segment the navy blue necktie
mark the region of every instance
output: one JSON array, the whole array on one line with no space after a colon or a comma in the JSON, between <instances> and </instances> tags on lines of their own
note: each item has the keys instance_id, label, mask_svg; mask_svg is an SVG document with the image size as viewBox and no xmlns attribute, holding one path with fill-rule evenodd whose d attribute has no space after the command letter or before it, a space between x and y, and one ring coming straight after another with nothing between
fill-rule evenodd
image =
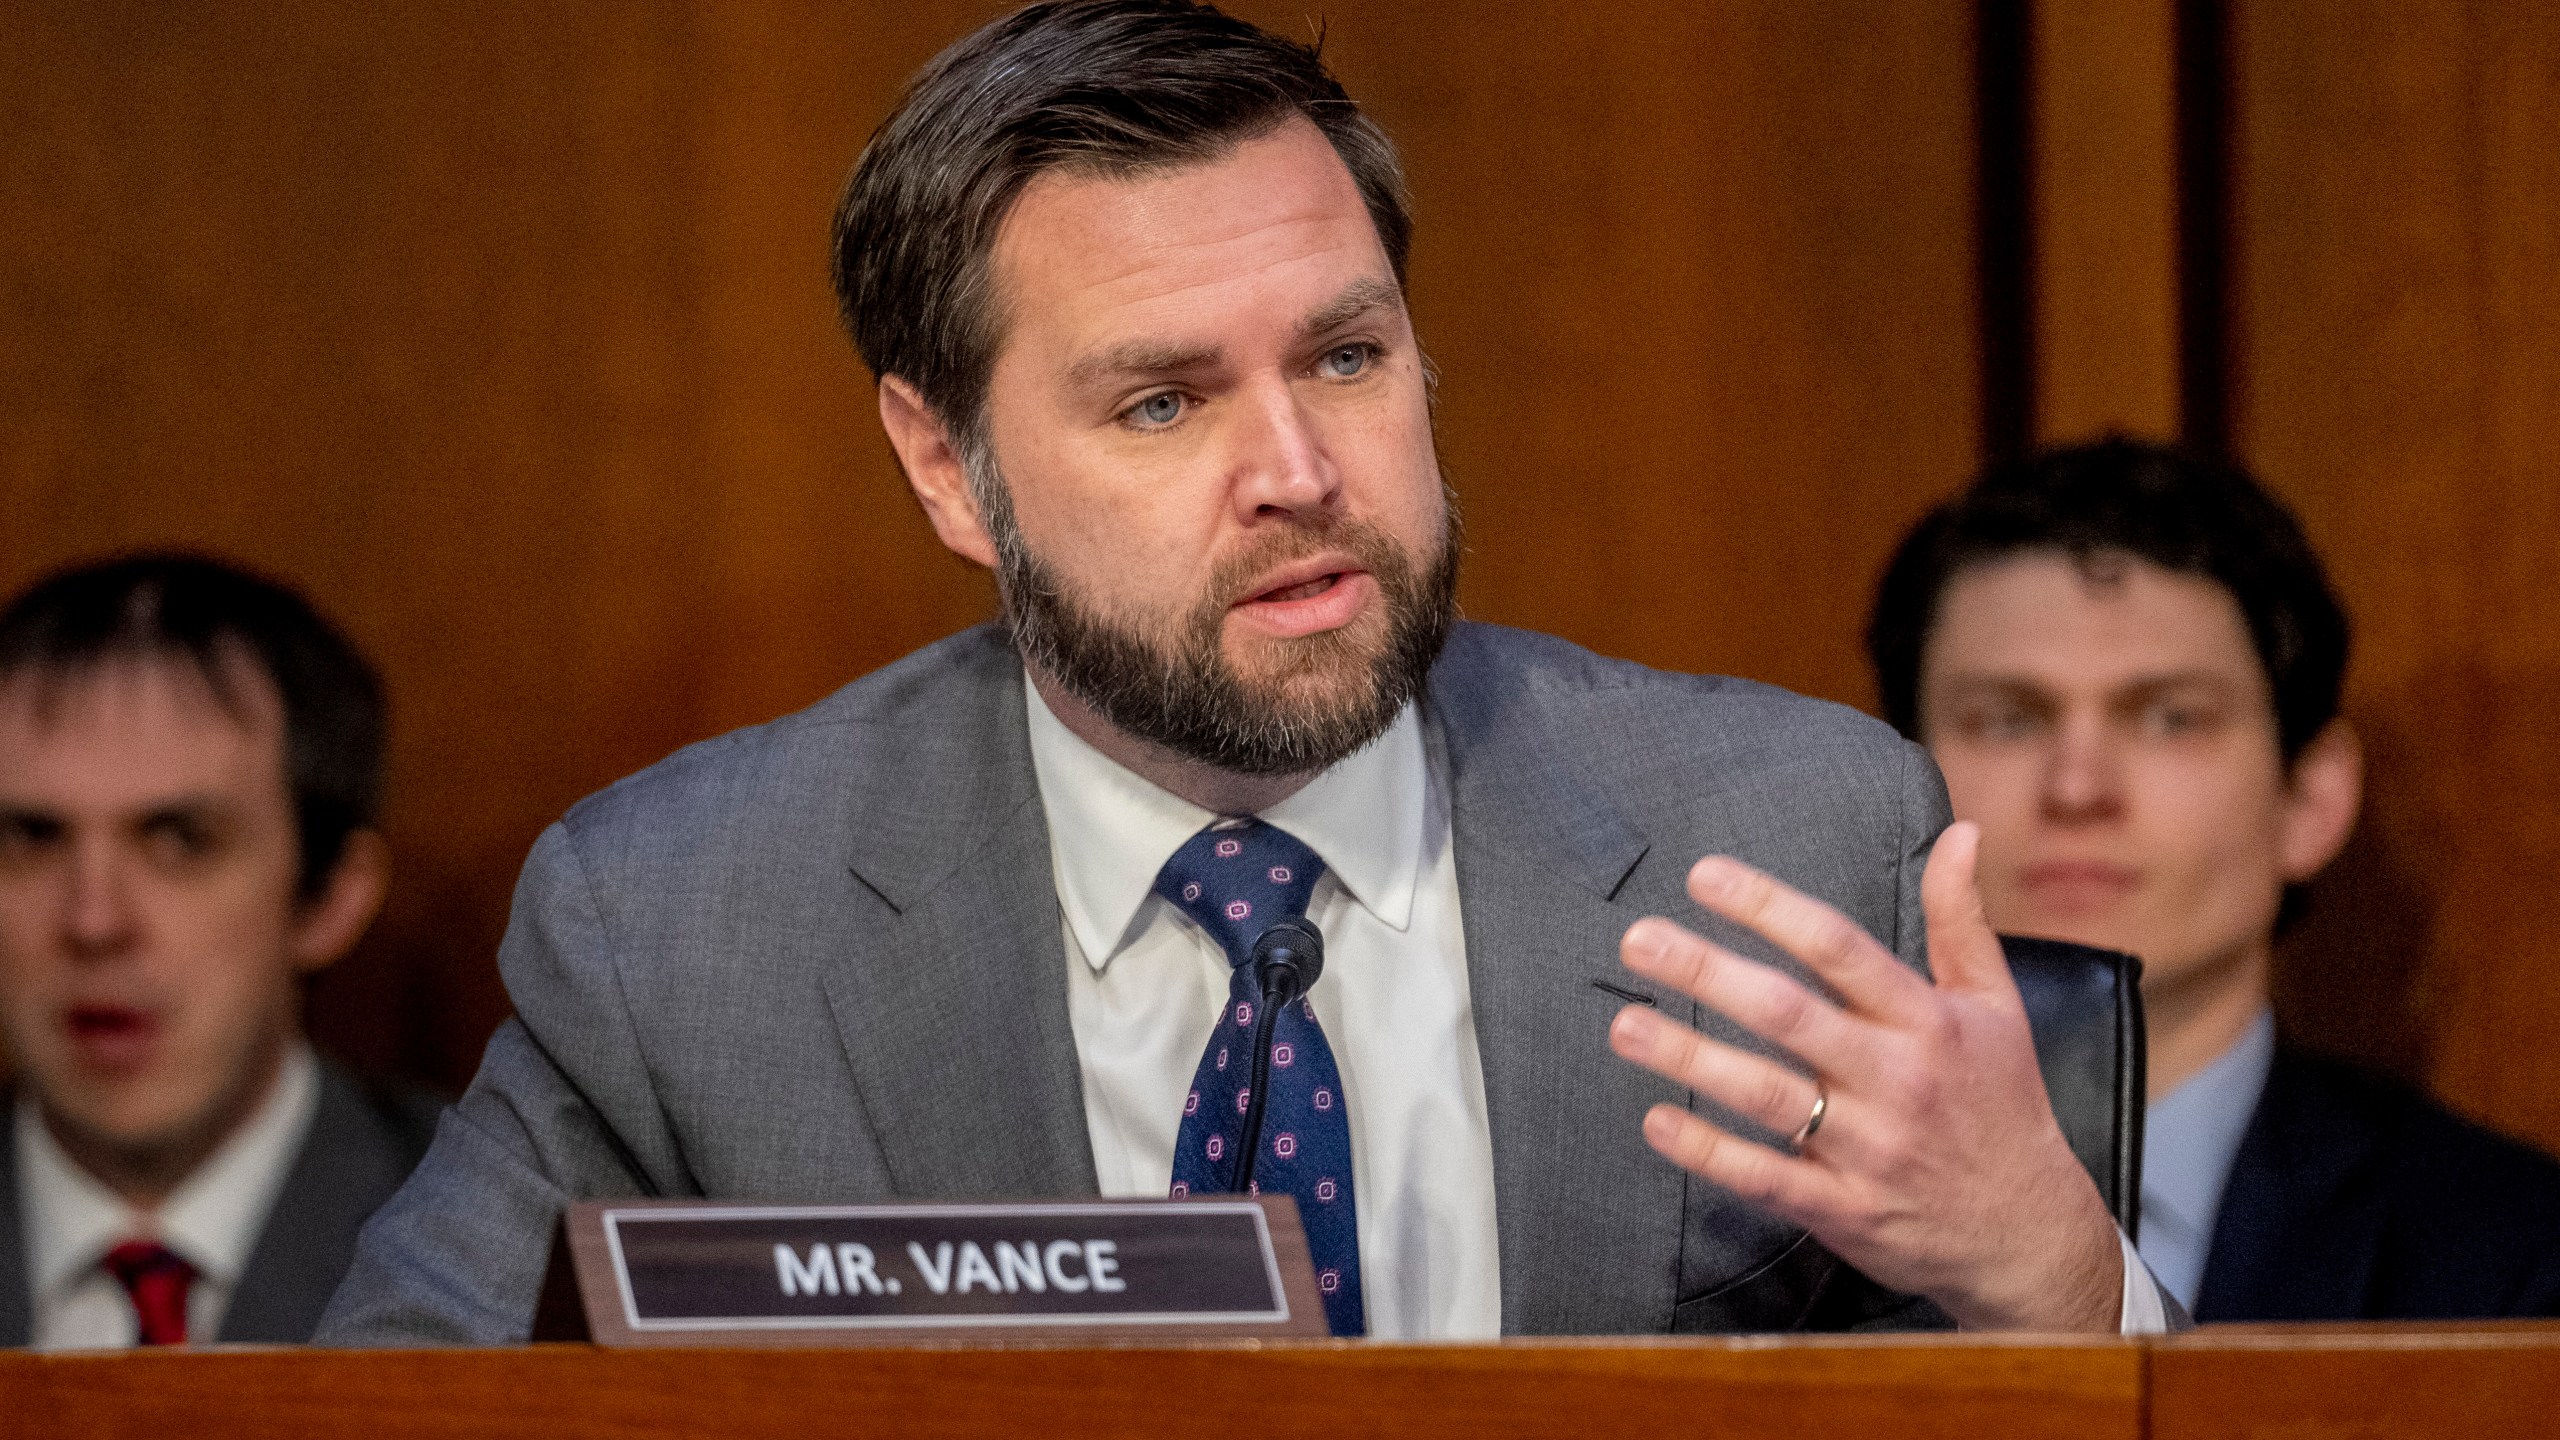
<instances>
[{"instance_id":1,"label":"navy blue necktie","mask_svg":"<svg viewBox=\"0 0 2560 1440\"><path fill-rule=\"evenodd\" d=\"M1162 868L1154 890L1203 927L1222 947L1232 967L1229 1000L1213 1030L1188 1095L1177 1141L1171 1195L1232 1194L1251 1067L1258 991L1249 961L1254 942L1276 921L1302 916L1324 864L1310 849L1282 830L1257 820L1216 823L1193 837ZM1255 1191L1291 1194L1300 1210L1331 1332L1337 1336L1365 1335L1347 1109L1336 1064L1310 1003L1301 998L1276 1017Z\"/></svg>"}]
</instances>

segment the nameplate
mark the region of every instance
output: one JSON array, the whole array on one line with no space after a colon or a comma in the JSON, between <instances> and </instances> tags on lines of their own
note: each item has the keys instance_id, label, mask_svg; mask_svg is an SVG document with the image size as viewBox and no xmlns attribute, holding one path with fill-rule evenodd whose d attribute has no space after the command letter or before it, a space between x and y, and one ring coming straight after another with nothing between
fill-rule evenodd
<instances>
[{"instance_id":1,"label":"nameplate","mask_svg":"<svg viewBox=\"0 0 2560 1440\"><path fill-rule=\"evenodd\" d=\"M603 1345L845 1345L1044 1338L1067 1343L1114 1337L1323 1336L1327 1331L1295 1205L1288 1197L776 1207L704 1201L581 1202L566 1211L534 1338L591 1339Z\"/></svg>"}]
</instances>

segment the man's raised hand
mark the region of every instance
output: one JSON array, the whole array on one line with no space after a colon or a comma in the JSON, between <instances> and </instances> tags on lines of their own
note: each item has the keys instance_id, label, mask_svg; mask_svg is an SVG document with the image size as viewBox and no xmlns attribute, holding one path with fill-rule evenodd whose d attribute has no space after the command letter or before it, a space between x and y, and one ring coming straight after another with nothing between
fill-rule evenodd
<instances>
[{"instance_id":1,"label":"man's raised hand","mask_svg":"<svg viewBox=\"0 0 2560 1440\"><path fill-rule=\"evenodd\" d=\"M1700 860L1686 887L1698 904L1763 936L1822 980L1831 997L1657 916L1636 922L1621 941L1623 963L1639 974L1691 996L1799 1060L1801 1070L1712 1039L1643 1005L1622 1009L1609 1036L1617 1053L1786 1137L1800 1131L1822 1101L1820 1125L1797 1153L1740 1136L1674 1105L1658 1105L1643 1119L1647 1141L1670 1160L1794 1224L1883 1285L1932 1298L1966 1328L2114 1332L2124 1283L2121 1244L2107 1208L2061 1134L2043 1086L2023 1005L1973 884L1979 830L1957 823L1939 837L1922 883L1933 985L1836 910L1726 856Z\"/></svg>"}]
</instances>

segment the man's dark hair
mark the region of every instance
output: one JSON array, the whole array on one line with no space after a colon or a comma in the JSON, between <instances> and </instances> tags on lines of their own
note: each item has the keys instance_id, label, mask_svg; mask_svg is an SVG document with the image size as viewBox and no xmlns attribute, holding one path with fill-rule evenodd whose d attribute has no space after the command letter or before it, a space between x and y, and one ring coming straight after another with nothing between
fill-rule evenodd
<instances>
[{"instance_id":1,"label":"man's dark hair","mask_svg":"<svg viewBox=\"0 0 2560 1440\"><path fill-rule=\"evenodd\" d=\"M1028 7L990 23L948 47L923 70L868 144L841 198L833 225L834 279L845 325L874 377L896 375L913 385L958 446L982 445L982 407L1004 320L988 274L995 233L1024 186L1040 172L1063 170L1114 176L1211 161L1297 117L1313 123L1339 154L1363 198L1399 286L1404 283L1411 228L1401 171L1390 140L1358 110L1312 49L1186 0L1058 0Z\"/></svg>"},{"instance_id":2,"label":"man's dark hair","mask_svg":"<svg viewBox=\"0 0 2560 1440\"><path fill-rule=\"evenodd\" d=\"M1948 585L1965 570L2031 551L2062 554L2082 563L2107 554L2128 555L2170 571L2211 580L2236 600L2268 680L2283 758L2288 766L2337 715L2350 642L2348 620L2313 549L2292 513L2240 469L2155 445L2115 437L1992 469L1960 495L1935 509L1907 536L1883 574L1866 634L1885 718L1909 738L1920 738L1919 685L1923 655Z\"/></svg>"},{"instance_id":3,"label":"man's dark hair","mask_svg":"<svg viewBox=\"0 0 2560 1440\"><path fill-rule=\"evenodd\" d=\"M28 676L53 687L80 678L112 662L165 659L191 664L227 708L240 710L238 664L251 663L272 683L282 700L284 761L299 838L299 889L306 898L318 895L335 869L351 832L375 824L381 799L385 721L382 685L370 663L296 591L221 561L183 553L143 553L67 569L40 581L0 612L0 684Z\"/></svg>"}]
</instances>

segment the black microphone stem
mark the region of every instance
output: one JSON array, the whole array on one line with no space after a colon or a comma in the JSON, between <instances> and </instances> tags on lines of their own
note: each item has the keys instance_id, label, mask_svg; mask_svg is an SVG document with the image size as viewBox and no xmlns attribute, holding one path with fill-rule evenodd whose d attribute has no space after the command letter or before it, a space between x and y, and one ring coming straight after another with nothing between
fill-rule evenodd
<instances>
[{"instance_id":1,"label":"black microphone stem","mask_svg":"<svg viewBox=\"0 0 2560 1440\"><path fill-rule=\"evenodd\" d=\"M1275 983L1262 990L1255 1026L1246 1110L1240 1134L1240 1148L1233 1192L1251 1195L1255 1176L1264 1119L1272 1046L1272 1031L1282 1003L1275 1003L1283 987Z\"/></svg>"},{"instance_id":2,"label":"black microphone stem","mask_svg":"<svg viewBox=\"0 0 2560 1440\"><path fill-rule=\"evenodd\" d=\"M1246 1091L1246 1103L1232 1192L1250 1195L1257 1172L1272 1057L1274 1028L1282 1008L1310 993L1323 968L1323 939L1320 931L1303 918L1291 917L1275 922L1256 940L1249 960L1261 1009L1254 1027L1253 1050Z\"/></svg>"}]
</instances>

